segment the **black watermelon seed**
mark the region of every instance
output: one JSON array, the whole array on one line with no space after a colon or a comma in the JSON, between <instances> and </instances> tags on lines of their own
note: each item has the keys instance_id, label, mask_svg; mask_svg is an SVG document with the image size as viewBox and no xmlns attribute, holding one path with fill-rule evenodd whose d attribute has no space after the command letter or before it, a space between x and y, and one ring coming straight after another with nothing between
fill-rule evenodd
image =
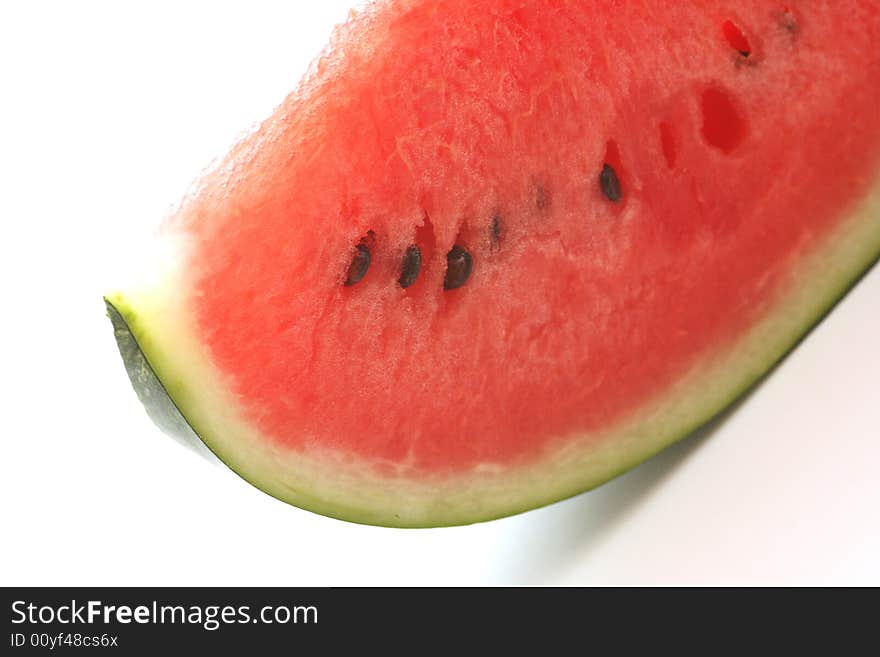
<instances>
[{"instance_id":1,"label":"black watermelon seed","mask_svg":"<svg viewBox=\"0 0 880 657\"><path fill-rule=\"evenodd\" d=\"M419 275L421 269L422 263L421 251L417 245L412 245L406 249L403 259L399 283L402 288L407 288L415 283Z\"/></svg>"},{"instance_id":2,"label":"black watermelon seed","mask_svg":"<svg viewBox=\"0 0 880 657\"><path fill-rule=\"evenodd\" d=\"M444 289L449 290L458 288L465 284L471 274L473 266L472 256L461 246L455 245L447 255L447 268L444 283Z\"/></svg>"},{"instance_id":3,"label":"black watermelon seed","mask_svg":"<svg viewBox=\"0 0 880 657\"><path fill-rule=\"evenodd\" d=\"M620 182L614 169L606 163L604 165L599 177L599 181L601 189L607 199L613 202L618 202L622 197L622 191Z\"/></svg>"},{"instance_id":4,"label":"black watermelon seed","mask_svg":"<svg viewBox=\"0 0 880 657\"><path fill-rule=\"evenodd\" d=\"M347 273L347 277L344 286L350 286L356 284L364 278L370 266L371 260L370 250L363 241L356 246L357 250L352 260Z\"/></svg>"},{"instance_id":5,"label":"black watermelon seed","mask_svg":"<svg viewBox=\"0 0 880 657\"><path fill-rule=\"evenodd\" d=\"M500 216L496 214L492 219L490 226L490 235L491 241L493 245L497 245L500 241L501 235L501 220Z\"/></svg>"}]
</instances>

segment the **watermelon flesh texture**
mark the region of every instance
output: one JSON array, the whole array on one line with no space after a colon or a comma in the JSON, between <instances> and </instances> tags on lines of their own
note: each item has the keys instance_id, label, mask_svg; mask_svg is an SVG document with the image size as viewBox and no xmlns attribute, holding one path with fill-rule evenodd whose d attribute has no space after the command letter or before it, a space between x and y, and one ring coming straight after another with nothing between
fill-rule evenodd
<instances>
[{"instance_id":1,"label":"watermelon flesh texture","mask_svg":"<svg viewBox=\"0 0 880 657\"><path fill-rule=\"evenodd\" d=\"M374 524L420 526L469 523L522 511L586 490L636 464L715 415L780 359L880 254L880 2L870 1L700 3L414 0L371 4L340 28L295 93L205 177L161 231L168 253L150 282L107 295L173 402L206 445L243 477L282 500L335 517ZM447 290L450 251L467 252L472 269L461 285ZM401 286L405 259L417 246L421 265L411 285ZM370 261L357 283L346 279L365 247Z\"/></svg>"}]
</instances>

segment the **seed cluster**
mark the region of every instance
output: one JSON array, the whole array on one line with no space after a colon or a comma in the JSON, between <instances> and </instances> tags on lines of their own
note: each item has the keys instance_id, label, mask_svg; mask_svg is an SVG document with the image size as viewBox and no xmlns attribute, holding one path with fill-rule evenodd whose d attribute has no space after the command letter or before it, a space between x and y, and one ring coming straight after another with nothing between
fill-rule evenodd
<instances>
[{"instance_id":1,"label":"seed cluster","mask_svg":"<svg viewBox=\"0 0 880 657\"><path fill-rule=\"evenodd\" d=\"M466 284L473 271L473 257L466 247L456 243L446 255L446 269L443 285L444 290L455 290ZM358 243L347 273L344 286L354 286L364 278L371 264L371 247L374 237L372 231ZM423 266L423 256L419 245L413 244L406 249L402 257L398 282L402 289L409 288L417 282ZM619 173L611 163L604 162L597 178L599 188L604 198L613 203L620 203L625 195ZM731 20L723 22L721 32L730 46L743 61L752 56L752 48L747 36L739 26ZM673 131L667 123L661 123L660 128L664 155L670 168L674 168L676 155ZM488 227L489 242L492 250L498 248L502 240L503 224L500 214L494 213ZM545 212L550 206L550 192L542 183L534 187L534 206L538 212ZM800 28L793 13L786 7L778 17L780 25L787 31L795 35ZM722 99L711 108L710 117L732 113ZM725 132L714 140L709 132L710 142L726 151L725 145L732 137ZM615 155L606 155L610 159L617 161ZM725 120L725 126L732 122Z\"/></svg>"},{"instance_id":2,"label":"seed cluster","mask_svg":"<svg viewBox=\"0 0 880 657\"><path fill-rule=\"evenodd\" d=\"M462 287L469 279L473 271L473 257L466 247L456 243L446 255L446 270L443 286L445 290L452 290ZM374 237L371 230L369 237L361 240L356 246L356 250L348 269L344 286L351 286L361 281L365 276L371 264L371 253L370 246ZM416 243L407 248L402 258L398 283L404 289L411 287L417 281L422 269L423 261L421 249ZM599 177L600 188L609 201L618 202L622 197L622 187L615 171L610 165L604 164ZM499 247L501 240L503 227L501 215L497 213L492 216L488 231L492 249ZM539 212L545 210L549 204L549 196L543 185L538 185L535 190L535 206Z\"/></svg>"}]
</instances>

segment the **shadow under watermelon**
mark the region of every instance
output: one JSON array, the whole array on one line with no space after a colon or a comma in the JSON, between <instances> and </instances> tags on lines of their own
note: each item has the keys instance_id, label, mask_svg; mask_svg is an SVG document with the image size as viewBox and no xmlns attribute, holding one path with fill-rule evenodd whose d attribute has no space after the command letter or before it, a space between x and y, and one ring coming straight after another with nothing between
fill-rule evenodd
<instances>
[{"instance_id":1,"label":"shadow under watermelon","mask_svg":"<svg viewBox=\"0 0 880 657\"><path fill-rule=\"evenodd\" d=\"M754 392L754 388L714 419L685 438L623 475L595 489L541 509L500 521L508 524L501 533L494 567L487 577L490 583L535 585L560 583L560 578L576 564L582 562L611 535L614 529L623 525L634 511L668 480L674 478L674 473L714 435ZM590 585L589 580L577 584Z\"/></svg>"}]
</instances>

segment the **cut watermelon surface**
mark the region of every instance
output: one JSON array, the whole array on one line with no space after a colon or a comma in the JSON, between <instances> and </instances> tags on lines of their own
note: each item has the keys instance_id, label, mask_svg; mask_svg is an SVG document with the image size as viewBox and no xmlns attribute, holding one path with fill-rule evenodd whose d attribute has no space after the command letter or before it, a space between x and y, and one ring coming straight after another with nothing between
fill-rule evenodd
<instances>
[{"instance_id":1,"label":"cut watermelon surface","mask_svg":"<svg viewBox=\"0 0 880 657\"><path fill-rule=\"evenodd\" d=\"M146 279L105 297L128 370L144 402L180 431L190 431L243 478L275 497L307 509L351 521L396 526L434 526L477 522L534 508L594 487L644 460L716 415L772 367L878 258L880 242L880 1L621 2L402 0L372 3L342 26L293 94L204 178L160 231L160 251Z\"/></svg>"}]
</instances>

